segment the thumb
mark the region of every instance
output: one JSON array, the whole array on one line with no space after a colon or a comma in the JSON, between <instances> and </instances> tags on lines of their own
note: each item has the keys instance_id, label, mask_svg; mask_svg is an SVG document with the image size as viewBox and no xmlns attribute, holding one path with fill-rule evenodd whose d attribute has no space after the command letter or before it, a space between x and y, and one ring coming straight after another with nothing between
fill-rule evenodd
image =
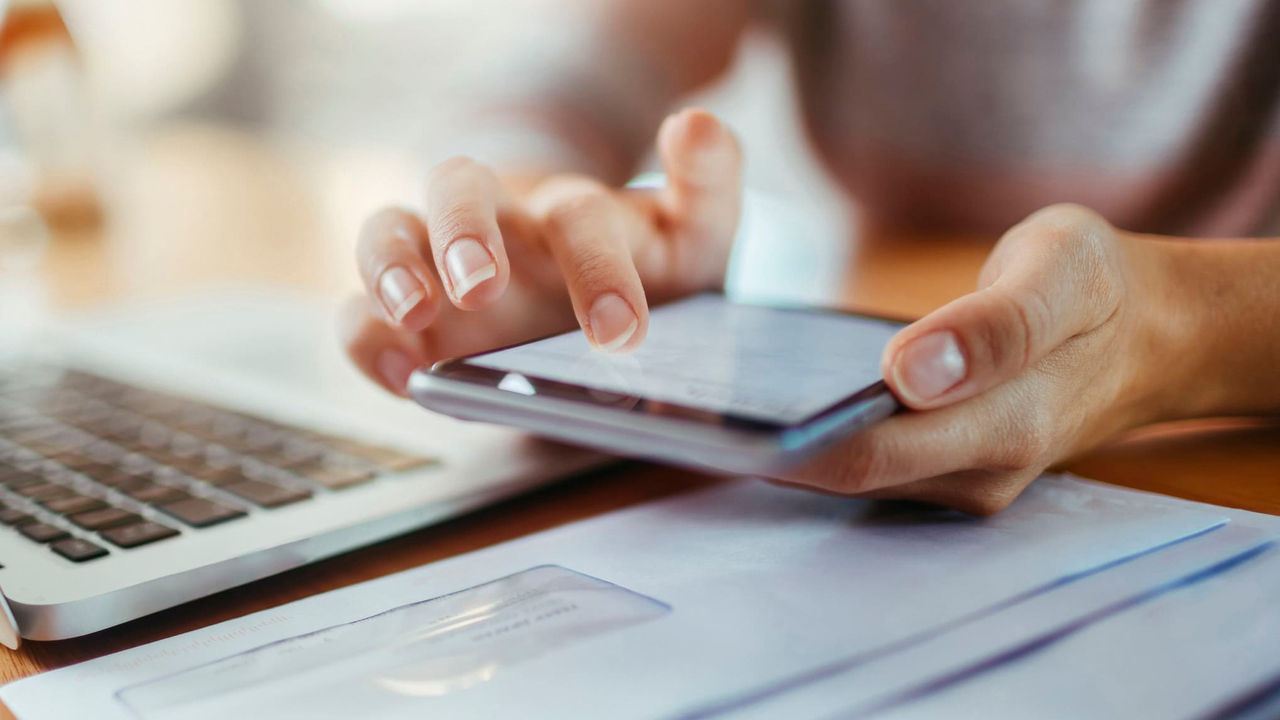
<instances>
[{"instance_id":1,"label":"thumb","mask_svg":"<svg viewBox=\"0 0 1280 720\"><path fill-rule=\"evenodd\" d=\"M659 130L657 147L668 181L660 199L662 211L672 225L703 239L722 239L727 243L735 232L741 208L741 181L742 157L739 144L732 132L710 113L699 109L687 109L667 117Z\"/></svg>"},{"instance_id":2,"label":"thumb","mask_svg":"<svg viewBox=\"0 0 1280 720\"><path fill-rule=\"evenodd\" d=\"M1007 233L997 245L983 274L987 287L951 302L904 329L889 343L881 360L885 379L898 397L909 407L924 409L948 405L969 398L1023 373L1068 339L1097 327L1110 317L1118 304L1114 231L1096 213L1073 206L1056 206L1036 213Z\"/></svg>"}]
</instances>

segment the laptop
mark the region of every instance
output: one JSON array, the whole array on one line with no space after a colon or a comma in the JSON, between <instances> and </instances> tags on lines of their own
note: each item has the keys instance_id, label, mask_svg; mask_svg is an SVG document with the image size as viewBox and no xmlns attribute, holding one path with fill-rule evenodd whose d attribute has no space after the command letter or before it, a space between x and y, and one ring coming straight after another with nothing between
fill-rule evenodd
<instances>
[{"instance_id":1,"label":"laptop","mask_svg":"<svg viewBox=\"0 0 1280 720\"><path fill-rule=\"evenodd\" d=\"M85 315L19 341L0 341L0 642L16 648L21 639L54 640L79 636L443 520L604 462L595 454L536 441L513 431L448 419L387 395L348 366L334 335L332 309L327 303L259 289L214 291L177 301L151 302Z\"/></svg>"}]
</instances>

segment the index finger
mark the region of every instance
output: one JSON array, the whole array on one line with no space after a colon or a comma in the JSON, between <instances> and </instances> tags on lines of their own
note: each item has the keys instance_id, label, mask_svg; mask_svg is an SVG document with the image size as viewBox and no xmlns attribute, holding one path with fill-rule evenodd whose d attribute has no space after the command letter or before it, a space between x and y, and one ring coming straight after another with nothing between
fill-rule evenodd
<instances>
[{"instance_id":1,"label":"index finger","mask_svg":"<svg viewBox=\"0 0 1280 720\"><path fill-rule=\"evenodd\" d=\"M510 267L497 219L497 211L504 194L500 182L490 170L467 158L454 158L438 165L431 172L427 188L425 217L431 249L437 270L451 302L460 309L475 310L486 306L499 298L509 282Z\"/></svg>"}]
</instances>

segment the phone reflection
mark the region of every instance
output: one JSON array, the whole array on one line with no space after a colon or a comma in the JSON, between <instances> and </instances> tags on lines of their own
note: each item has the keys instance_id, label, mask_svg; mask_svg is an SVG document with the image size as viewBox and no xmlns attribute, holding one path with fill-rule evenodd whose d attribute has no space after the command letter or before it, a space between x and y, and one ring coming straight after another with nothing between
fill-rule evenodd
<instances>
[{"instance_id":1,"label":"phone reflection","mask_svg":"<svg viewBox=\"0 0 1280 720\"><path fill-rule=\"evenodd\" d=\"M644 370L642 365L634 355L610 355L591 350L577 357L573 365L573 373L584 380L583 384L587 394L592 400L625 410L634 409L641 401L641 390L645 385Z\"/></svg>"}]
</instances>

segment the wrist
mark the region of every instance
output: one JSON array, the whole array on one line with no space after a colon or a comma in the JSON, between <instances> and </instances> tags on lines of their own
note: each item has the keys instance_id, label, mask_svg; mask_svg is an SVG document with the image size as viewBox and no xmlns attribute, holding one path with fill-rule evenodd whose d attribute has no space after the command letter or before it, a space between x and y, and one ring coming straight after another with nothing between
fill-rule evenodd
<instances>
[{"instance_id":1,"label":"wrist","mask_svg":"<svg viewBox=\"0 0 1280 720\"><path fill-rule=\"evenodd\" d=\"M1143 311L1152 341L1140 371L1148 374L1149 422L1220 416L1260 415L1280 410L1280 321L1274 308L1280 307L1280 287L1274 279L1280 276L1280 244L1263 241L1194 241L1174 239L1138 238L1144 252L1154 259Z\"/></svg>"},{"instance_id":2,"label":"wrist","mask_svg":"<svg viewBox=\"0 0 1280 720\"><path fill-rule=\"evenodd\" d=\"M1132 304L1138 317L1135 331L1130 334L1133 343L1131 376L1139 398L1135 426L1193 417L1210 401L1202 395L1207 389L1196 381L1205 362L1197 342L1204 320L1200 311L1185 292L1185 279L1190 258L1182 250L1182 243L1129 234L1127 238L1136 271L1132 280L1136 292Z\"/></svg>"}]
</instances>

